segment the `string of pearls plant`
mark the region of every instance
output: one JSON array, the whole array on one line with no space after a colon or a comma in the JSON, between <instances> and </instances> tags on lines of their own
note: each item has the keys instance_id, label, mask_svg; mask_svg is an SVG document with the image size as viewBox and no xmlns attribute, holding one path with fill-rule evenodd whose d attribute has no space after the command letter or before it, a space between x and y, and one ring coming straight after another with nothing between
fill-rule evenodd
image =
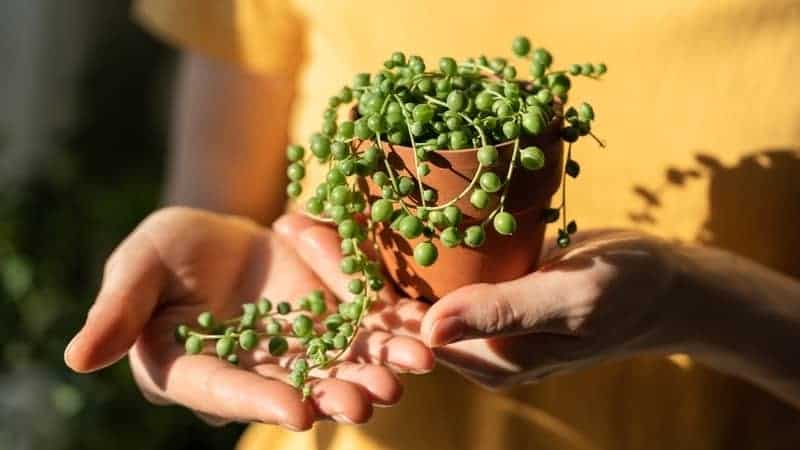
<instances>
[{"instance_id":1,"label":"string of pearls plant","mask_svg":"<svg viewBox=\"0 0 800 450\"><path fill-rule=\"evenodd\" d=\"M217 355L235 364L240 351L253 351L262 339L268 339L268 350L273 357L285 354L289 347L287 339L297 339L305 351L293 361L289 382L308 396L310 371L328 366L341 357L356 337L363 320L384 284L379 261L361 250L368 238L377 254L376 226L384 223L407 239L425 237L413 250L415 262L425 267L435 263L439 253L431 241L438 238L445 247L464 245L475 248L484 245L488 223L501 235L513 235L517 226L514 216L504 209L512 175L519 165L525 170L540 170L545 164L544 152L536 146L519 147L521 135L538 136L555 120L564 121L560 138L568 144L564 173L573 179L579 175L580 166L572 157L572 144L585 135L604 145L592 132L593 108L587 103L565 109L573 77L599 78L607 72L605 64L573 64L564 69L552 69L553 55L543 47L534 49L526 36L513 39L512 52L529 63L530 80L517 79L517 70L503 58L473 57L459 64L451 57L440 58L437 71L428 69L423 58L395 51L376 74L361 73L328 102L320 132L312 134L308 153L301 145L288 146L287 193L292 199L300 196L307 166L313 161L327 166L327 176L305 203L305 213L317 220L336 224L342 243L341 271L353 276L348 286L352 300L340 303L337 311L326 316L326 303L322 291L315 291L291 305L288 301L274 305L266 298L244 305L242 316L219 322L207 311L197 317L198 329L182 325L177 330L178 339L185 343L187 354L201 353L209 340L214 342ZM466 189L454 198L438 201L436 191L425 188L422 179L431 172L427 162L433 152L477 147L478 168ZM400 175L388 162L382 149L385 143L413 147L417 178ZM567 247L578 226L566 217L566 180L563 176L561 205L546 210L542 219L550 223L563 219L556 241L560 247ZM461 228L462 213L455 203L468 195L473 207L484 210L491 202L491 196L499 196L497 204L481 223ZM513 154L504 174L495 172L499 159L497 144L513 141ZM381 197L368 205L368 199L358 186L367 177L381 190ZM358 114L355 120L339 120L339 109L354 107Z\"/></svg>"}]
</instances>

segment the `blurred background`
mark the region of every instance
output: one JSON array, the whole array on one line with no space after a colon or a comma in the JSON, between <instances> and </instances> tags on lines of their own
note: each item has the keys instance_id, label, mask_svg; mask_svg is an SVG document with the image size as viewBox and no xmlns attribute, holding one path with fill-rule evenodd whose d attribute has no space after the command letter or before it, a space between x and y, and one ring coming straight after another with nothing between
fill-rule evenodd
<instances>
[{"instance_id":1,"label":"blurred background","mask_svg":"<svg viewBox=\"0 0 800 450\"><path fill-rule=\"evenodd\" d=\"M241 427L210 428L180 407L154 407L140 398L125 361L90 377L71 374L63 363L63 350L72 334L79 328L98 287L103 262L112 249L148 212L158 205L164 164L170 86L176 55L129 21L129 1L87 0L28 0L0 2L0 450L189 449L232 448Z\"/></svg>"}]
</instances>

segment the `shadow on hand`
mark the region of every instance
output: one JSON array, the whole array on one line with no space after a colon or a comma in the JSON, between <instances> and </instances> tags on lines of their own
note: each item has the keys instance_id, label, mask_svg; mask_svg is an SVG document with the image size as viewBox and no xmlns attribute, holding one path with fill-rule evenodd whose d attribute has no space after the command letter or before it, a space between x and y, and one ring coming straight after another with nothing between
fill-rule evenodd
<instances>
[{"instance_id":1,"label":"shadow on hand","mask_svg":"<svg viewBox=\"0 0 800 450\"><path fill-rule=\"evenodd\" d=\"M696 237L698 243L728 250L795 278L800 278L800 231L800 149L769 149L749 153L733 165L726 165L711 154L702 152L695 155L696 164L686 168L669 167L660 185L653 187L636 185L633 192L644 202L640 209L629 213L631 221L644 226L659 225L658 213L665 205L666 194L685 189L691 183L708 180L708 213ZM726 429L735 430L721 442L720 448L792 448L800 428L800 414L779 400L743 381L731 377L717 378L713 384L708 383L706 396L723 399L718 406L722 410L728 410Z\"/></svg>"}]
</instances>

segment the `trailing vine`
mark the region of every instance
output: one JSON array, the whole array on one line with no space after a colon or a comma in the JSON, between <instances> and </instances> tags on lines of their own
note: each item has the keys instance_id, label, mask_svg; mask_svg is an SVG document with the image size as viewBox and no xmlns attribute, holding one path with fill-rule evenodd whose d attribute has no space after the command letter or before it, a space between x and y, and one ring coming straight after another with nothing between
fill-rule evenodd
<instances>
[{"instance_id":1,"label":"trailing vine","mask_svg":"<svg viewBox=\"0 0 800 450\"><path fill-rule=\"evenodd\" d=\"M306 396L310 395L309 378L313 369L324 368L340 359L354 341L365 317L385 283L379 261L361 250L369 239L377 255L377 227L384 224L407 239L424 238L412 249L415 263L429 267L438 259L438 251L432 241L437 238L447 248L463 245L475 248L483 246L489 224L501 235L512 235L517 229L516 217L504 208L515 170L541 170L545 164L545 153L537 146L522 146L521 136L540 136L556 121L563 122L560 138L568 144L560 206L546 209L542 219L550 223L562 220L556 243L561 247L569 246L570 236L578 230L575 220L567 221L566 181L580 174L580 165L572 157L572 145L586 135L605 146L591 131L594 109L587 103L565 109L573 77L599 78L607 71L604 64L574 64L563 70L552 70L553 55L544 48L533 49L527 37L517 37L512 43L513 54L528 61L530 80L518 80L516 67L503 58L473 57L459 64L451 57L440 58L437 71L428 69L423 58L395 51L376 74L357 73L351 84L329 99L320 131L311 135L309 151L296 143L287 148L288 197L300 197L307 166L315 160L328 168L326 176L305 202L304 213L317 220L335 224L341 239L341 272L352 276L347 288L354 297L338 304L338 311L327 311L324 294L318 290L294 302L273 303L266 297L244 305L242 316L219 322L207 311L198 316L196 329L182 324L176 331L188 354L200 353L212 342L217 356L237 364L239 352L254 350L263 340L272 357L287 354L289 339L297 341L304 350L294 360L288 381ZM428 161L433 153L477 147L478 168L464 190L450 199L440 199L422 180L431 173ZM385 157L388 146L410 146L413 152L416 177L401 175ZM468 195L471 206L485 211L495 198L496 202L481 223L462 228L462 212L455 204ZM511 142L514 148L503 177L496 172L500 159L497 145ZM381 195L371 203L360 187L360 181L369 179ZM353 110L356 116L340 120L340 109Z\"/></svg>"}]
</instances>

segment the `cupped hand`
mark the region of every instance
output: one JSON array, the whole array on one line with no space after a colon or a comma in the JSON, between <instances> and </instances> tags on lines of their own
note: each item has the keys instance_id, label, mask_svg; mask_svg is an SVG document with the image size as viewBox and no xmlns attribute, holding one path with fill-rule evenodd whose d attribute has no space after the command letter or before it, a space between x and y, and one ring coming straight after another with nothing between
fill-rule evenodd
<instances>
[{"instance_id":1,"label":"cupped hand","mask_svg":"<svg viewBox=\"0 0 800 450\"><path fill-rule=\"evenodd\" d=\"M388 405L398 401L402 388L390 367L407 371L422 372L432 369L433 358L429 350L416 339L393 333L386 327L362 330L342 361L328 369L312 372L312 394L307 401L287 382L288 366L299 354L296 349L277 359L258 349L235 366L210 354L185 355L183 346L174 339L175 326L182 323L193 323L200 312L208 310L218 317L231 317L241 314L242 304L264 296L279 301L293 301L325 286L289 244L306 229L317 227L310 220L297 216L287 216L275 224L275 233L246 220L183 208L167 208L151 215L116 249L107 262L101 289L83 327L65 350L65 362L76 372L91 372L111 364L128 354L134 377L144 396L156 404L181 404L193 410L210 423L221 424L231 421L250 421L279 424L295 430L308 429L315 420L328 418L360 424L370 417L373 405Z\"/></svg>"},{"instance_id":2,"label":"cupped hand","mask_svg":"<svg viewBox=\"0 0 800 450\"><path fill-rule=\"evenodd\" d=\"M377 301L373 303L364 319L364 325L375 333L383 355L380 361L397 372L425 373L433 369L433 354L429 353L431 359L422 364L411 364L406 353L400 345L388 345L394 340L422 345L420 338L420 327L424 316L428 309L428 304L400 296L388 282L387 287L381 290ZM352 277L343 273L340 268L340 262L342 258L341 240L335 228L322 224L316 223L297 231L290 230L286 227L276 227L275 231L291 243L297 254L338 298L349 299L353 295L347 289ZM286 222L300 220L297 215L287 215L278 220ZM371 257L375 256L371 248L365 246L362 250ZM378 334L379 330L386 334ZM359 354L364 350L358 349Z\"/></svg>"},{"instance_id":3,"label":"cupped hand","mask_svg":"<svg viewBox=\"0 0 800 450\"><path fill-rule=\"evenodd\" d=\"M474 381L491 388L504 387L534 381L552 373L567 372L600 361L623 358L645 352L669 352L680 347L683 334L680 327L689 326L690 308L682 305L680 299L670 295L676 266L669 244L656 238L629 231L592 231L576 235L571 246L561 251L552 243L546 244L550 251L540 269L519 279L499 284L479 284L463 287L443 297L430 308L423 320L422 337L435 351L438 359Z\"/></svg>"}]
</instances>

